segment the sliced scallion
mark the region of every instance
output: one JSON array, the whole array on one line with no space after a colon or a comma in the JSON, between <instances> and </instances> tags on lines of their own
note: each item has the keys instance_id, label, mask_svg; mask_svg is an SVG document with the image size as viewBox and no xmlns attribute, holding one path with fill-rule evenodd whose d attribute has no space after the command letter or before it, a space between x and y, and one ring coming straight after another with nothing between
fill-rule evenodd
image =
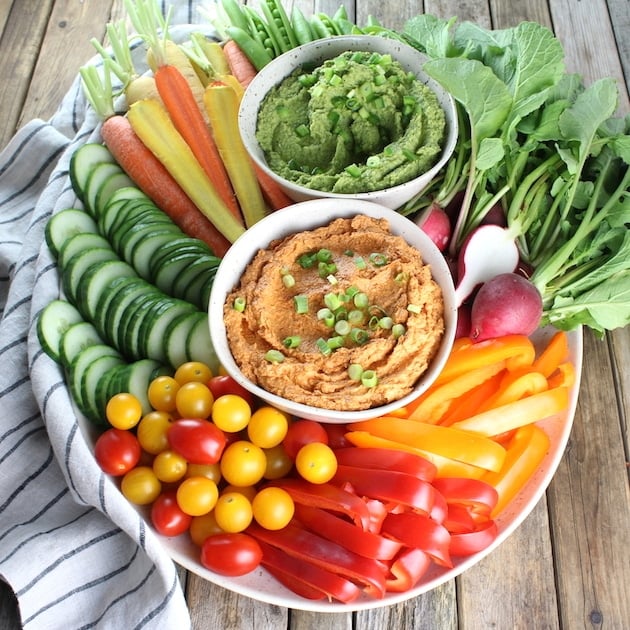
<instances>
[{"instance_id":1,"label":"sliced scallion","mask_svg":"<svg viewBox=\"0 0 630 630\"><path fill-rule=\"evenodd\" d=\"M237 311L238 312L244 312L246 305L246 300L243 296L239 296L234 299L233 305L233 309Z\"/></svg>"},{"instance_id":2,"label":"sliced scallion","mask_svg":"<svg viewBox=\"0 0 630 630\"><path fill-rule=\"evenodd\" d=\"M370 388L375 387L378 383L378 376L374 370L364 370L361 376L361 382L365 387Z\"/></svg>"},{"instance_id":3,"label":"sliced scallion","mask_svg":"<svg viewBox=\"0 0 630 630\"><path fill-rule=\"evenodd\" d=\"M279 351L275 349L270 349L265 353L264 357L268 362L273 363L281 363L285 358L283 354Z\"/></svg>"}]
</instances>

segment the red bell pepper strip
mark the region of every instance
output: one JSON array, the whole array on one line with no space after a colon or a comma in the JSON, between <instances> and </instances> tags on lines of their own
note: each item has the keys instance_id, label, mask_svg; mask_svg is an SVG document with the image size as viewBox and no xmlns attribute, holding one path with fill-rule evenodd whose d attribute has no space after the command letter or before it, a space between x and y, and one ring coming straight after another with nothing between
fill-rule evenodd
<instances>
[{"instance_id":1,"label":"red bell pepper strip","mask_svg":"<svg viewBox=\"0 0 630 630\"><path fill-rule=\"evenodd\" d=\"M481 524L478 524L475 530L471 532L459 533L451 533L450 553L454 556L467 556L478 552L488 547L495 539L497 535L497 527L495 521L489 520Z\"/></svg>"},{"instance_id":2,"label":"red bell pepper strip","mask_svg":"<svg viewBox=\"0 0 630 630\"><path fill-rule=\"evenodd\" d=\"M361 589L354 583L328 570L303 559L290 555L278 547L259 541L263 554L261 564L275 576L278 573L282 574L280 581L294 591L295 587L299 589L306 587L328 597L333 598L344 603L348 603L356 599L361 593Z\"/></svg>"},{"instance_id":3,"label":"red bell pepper strip","mask_svg":"<svg viewBox=\"0 0 630 630\"><path fill-rule=\"evenodd\" d=\"M416 548L404 548L393 561L390 570L394 578L388 578L386 582L386 590L390 592L403 592L407 591L415 586L426 572L431 564L431 560L430 556L421 550Z\"/></svg>"},{"instance_id":4,"label":"red bell pepper strip","mask_svg":"<svg viewBox=\"0 0 630 630\"><path fill-rule=\"evenodd\" d=\"M297 504L295 508L295 517L305 526L312 531L342 545L347 549L371 559L390 560L398 553L402 545L398 542L384 537L372 532L365 531L341 517L321 509Z\"/></svg>"},{"instance_id":5,"label":"red bell pepper strip","mask_svg":"<svg viewBox=\"0 0 630 630\"><path fill-rule=\"evenodd\" d=\"M313 484L301 479L291 478L284 478L271 482L270 485L281 487L289 493L295 503L322 508L337 512L341 512L351 518L353 522L365 530L369 530L371 517L370 512L364 500L356 494L331 483Z\"/></svg>"},{"instance_id":6,"label":"red bell pepper strip","mask_svg":"<svg viewBox=\"0 0 630 630\"><path fill-rule=\"evenodd\" d=\"M481 514L489 515L496 505L498 500L498 494L495 488L487 482L475 479L459 478L444 478L434 480L433 485L436 490L442 495L448 504L459 504Z\"/></svg>"},{"instance_id":7,"label":"red bell pepper strip","mask_svg":"<svg viewBox=\"0 0 630 630\"><path fill-rule=\"evenodd\" d=\"M420 549L430 556L438 564L449 568L453 566L450 558L449 549L451 541L451 535L444 526L421 514L409 511L397 514L389 513L383 523L382 533L393 537L409 547Z\"/></svg>"},{"instance_id":8,"label":"red bell pepper strip","mask_svg":"<svg viewBox=\"0 0 630 630\"><path fill-rule=\"evenodd\" d=\"M442 523L451 534L471 532L475 530L476 525L470 510L461 505L453 504L448 505L448 513L443 523Z\"/></svg>"},{"instance_id":9,"label":"red bell pepper strip","mask_svg":"<svg viewBox=\"0 0 630 630\"><path fill-rule=\"evenodd\" d=\"M341 485L347 483L351 484L358 495L406 505L428 514L430 513L434 504L434 489L430 483L409 474L388 470L376 470L342 465L338 465L337 470L331 482Z\"/></svg>"},{"instance_id":10,"label":"red bell pepper strip","mask_svg":"<svg viewBox=\"0 0 630 630\"><path fill-rule=\"evenodd\" d=\"M323 599L328 596L320 590L314 588L305 582L296 579L293 575L270 565L266 565L260 564L279 582L284 586L302 598L314 601Z\"/></svg>"},{"instance_id":11,"label":"red bell pepper strip","mask_svg":"<svg viewBox=\"0 0 630 630\"><path fill-rule=\"evenodd\" d=\"M434 492L434 504L431 511L429 515L432 520L439 523L443 524L447 517L448 513L449 507L444 497L438 492Z\"/></svg>"},{"instance_id":12,"label":"red bell pepper strip","mask_svg":"<svg viewBox=\"0 0 630 630\"><path fill-rule=\"evenodd\" d=\"M403 451L395 451L391 449L374 447L357 448L353 447L335 449L337 464L357 467L384 470L391 470L410 474L429 482L434 479L437 470L435 465L427 459L419 455Z\"/></svg>"},{"instance_id":13,"label":"red bell pepper strip","mask_svg":"<svg viewBox=\"0 0 630 630\"><path fill-rule=\"evenodd\" d=\"M246 531L260 542L266 543L282 550L293 557L301 559L346 578L354 582L359 582L365 586L364 591L376 597L383 597L385 592L385 569L382 563L361 556L345 548L341 545L331 541L308 530L294 520L281 530L267 530L252 522Z\"/></svg>"}]
</instances>

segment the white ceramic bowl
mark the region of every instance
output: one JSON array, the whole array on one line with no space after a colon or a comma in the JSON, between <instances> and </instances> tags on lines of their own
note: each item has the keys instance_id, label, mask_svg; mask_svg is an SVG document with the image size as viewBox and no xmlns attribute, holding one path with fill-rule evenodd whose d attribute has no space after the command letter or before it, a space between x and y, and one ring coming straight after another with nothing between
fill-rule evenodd
<instances>
[{"instance_id":1,"label":"white ceramic bowl","mask_svg":"<svg viewBox=\"0 0 630 630\"><path fill-rule=\"evenodd\" d=\"M219 361L230 375L252 393L268 403L296 417L311 419L331 423L346 423L374 417L394 411L419 396L436 378L448 356L455 336L457 317L452 277L443 256L425 233L410 220L393 210L369 201L352 200L344 202L334 199L319 199L298 203L270 214L250 228L234 243L222 260L215 277L209 303L209 322L211 338ZM309 230L329 223L338 217L352 217L358 214L388 219L391 233L399 235L421 252L423 261L431 266L433 278L441 286L444 302L445 331L438 351L426 371L419 379L413 391L401 399L381 406L359 411L337 411L323 409L291 401L267 391L245 377L232 356L227 338L223 310L227 295L237 286L245 269L259 249L264 249L273 240L295 233Z\"/></svg>"},{"instance_id":2,"label":"white ceramic bowl","mask_svg":"<svg viewBox=\"0 0 630 630\"><path fill-rule=\"evenodd\" d=\"M422 66L427 58L413 47L393 39L367 35L339 36L319 40L300 46L277 57L258 73L246 90L240 106L238 119L240 131L245 147L258 166L277 182L290 198L296 201L327 197L360 199L379 203L393 209L400 207L426 188L450 157L455 147L458 132L456 111L453 99L441 86L422 71ZM256 129L259 107L266 94L294 70L304 64L319 64L348 50L366 50L390 55L408 71L412 72L436 94L445 114L447 126L447 131L441 156L437 163L422 175L405 183L385 189L351 195L319 191L296 184L281 177L267 166L263 152L256 139Z\"/></svg>"}]
</instances>

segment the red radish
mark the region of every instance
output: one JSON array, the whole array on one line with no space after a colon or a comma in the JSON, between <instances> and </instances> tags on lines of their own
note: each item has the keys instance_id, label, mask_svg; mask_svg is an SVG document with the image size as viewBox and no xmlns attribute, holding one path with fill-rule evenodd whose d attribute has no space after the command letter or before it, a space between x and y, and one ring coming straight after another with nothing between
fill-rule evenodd
<instances>
[{"instance_id":1,"label":"red radish","mask_svg":"<svg viewBox=\"0 0 630 630\"><path fill-rule=\"evenodd\" d=\"M494 204L490 209L483 218L480 224L484 225L487 224L493 224L498 225L504 227L507 225L507 222L504 210L500 204Z\"/></svg>"},{"instance_id":2,"label":"red radish","mask_svg":"<svg viewBox=\"0 0 630 630\"><path fill-rule=\"evenodd\" d=\"M461 247L458 260L458 282L455 293L456 302L457 306L461 305L473 292L478 286L503 273L513 272L517 267L520 258L518 248L515 240L509 229L493 224L487 224L475 228L467 237Z\"/></svg>"},{"instance_id":3,"label":"red radish","mask_svg":"<svg viewBox=\"0 0 630 630\"><path fill-rule=\"evenodd\" d=\"M530 335L536 330L540 323L543 310L541 295L532 283L521 275L516 273L504 273L496 276L481 286L472 304L470 338L475 342L512 334Z\"/></svg>"},{"instance_id":4,"label":"red radish","mask_svg":"<svg viewBox=\"0 0 630 630\"><path fill-rule=\"evenodd\" d=\"M458 308L457 317L457 323L455 337L457 339L470 336L471 324L471 304L465 303Z\"/></svg>"},{"instance_id":5,"label":"red radish","mask_svg":"<svg viewBox=\"0 0 630 630\"><path fill-rule=\"evenodd\" d=\"M449 244L452 230L449 217L445 210L435 204L431 206L428 212L423 214L421 218L418 219L417 223L420 227L431 239L441 252L445 251Z\"/></svg>"}]
</instances>

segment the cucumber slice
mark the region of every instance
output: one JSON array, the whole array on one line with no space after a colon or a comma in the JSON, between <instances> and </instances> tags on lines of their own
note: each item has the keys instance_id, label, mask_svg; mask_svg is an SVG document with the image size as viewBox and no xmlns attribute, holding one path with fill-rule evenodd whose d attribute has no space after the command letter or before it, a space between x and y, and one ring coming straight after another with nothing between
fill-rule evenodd
<instances>
[{"instance_id":1,"label":"cucumber slice","mask_svg":"<svg viewBox=\"0 0 630 630\"><path fill-rule=\"evenodd\" d=\"M78 233L71 236L64 242L58 257L58 266L62 269L68 266L70 260L74 255L86 250L101 248L111 248L109 241L99 233L86 232L88 233Z\"/></svg>"},{"instance_id":2,"label":"cucumber slice","mask_svg":"<svg viewBox=\"0 0 630 630\"><path fill-rule=\"evenodd\" d=\"M186 349L189 361L199 361L207 365L215 374L218 370L219 362L214 349L210 335L208 317L206 313L199 312L198 317L187 338L186 343Z\"/></svg>"},{"instance_id":3,"label":"cucumber slice","mask_svg":"<svg viewBox=\"0 0 630 630\"><path fill-rule=\"evenodd\" d=\"M90 315L86 311L83 304L80 303L79 290L79 286L88 276L88 270L96 264L108 261L116 261L120 262L118 255L109 247L103 247L81 251L76 254L68 261L67 266L62 269L62 283L63 289L68 299L75 304L86 318L90 319Z\"/></svg>"},{"instance_id":4,"label":"cucumber slice","mask_svg":"<svg viewBox=\"0 0 630 630\"><path fill-rule=\"evenodd\" d=\"M199 254L193 251L185 251L175 254L170 258L164 261L156 270L153 282L157 287L166 293L182 300L188 286L183 279L183 275L195 262L199 260ZM207 256L205 260L210 260Z\"/></svg>"},{"instance_id":5,"label":"cucumber slice","mask_svg":"<svg viewBox=\"0 0 630 630\"><path fill-rule=\"evenodd\" d=\"M99 229L97 223L88 213L81 209L75 208L69 208L60 211L51 217L46 224L45 233L45 240L53 256L57 258L66 241L74 235L84 233L92 233L99 234Z\"/></svg>"},{"instance_id":6,"label":"cucumber slice","mask_svg":"<svg viewBox=\"0 0 630 630\"><path fill-rule=\"evenodd\" d=\"M183 233L175 224L163 223L152 224L140 223L126 231L121 237L118 248L119 255L129 263L133 263L133 253L136 247L141 243L155 237L159 237L159 243L154 244L159 251L160 244L164 244L177 237Z\"/></svg>"},{"instance_id":7,"label":"cucumber slice","mask_svg":"<svg viewBox=\"0 0 630 630\"><path fill-rule=\"evenodd\" d=\"M60 362L69 369L73 360L81 351L89 346L99 344L105 344L97 329L89 322L85 321L81 321L71 325L64 333L60 342Z\"/></svg>"},{"instance_id":8,"label":"cucumber slice","mask_svg":"<svg viewBox=\"0 0 630 630\"><path fill-rule=\"evenodd\" d=\"M74 191L83 203L88 180L94 168L101 163L115 163L115 159L109 150L105 145L98 143L88 143L78 148L73 154L70 161L69 170L70 181Z\"/></svg>"},{"instance_id":9,"label":"cucumber slice","mask_svg":"<svg viewBox=\"0 0 630 630\"><path fill-rule=\"evenodd\" d=\"M110 239L113 233L113 226L123 217L137 207L145 207L146 199L140 198L126 198L122 197L120 198L112 199L106 204L98 218L99 229L103 235Z\"/></svg>"},{"instance_id":10,"label":"cucumber slice","mask_svg":"<svg viewBox=\"0 0 630 630\"><path fill-rule=\"evenodd\" d=\"M101 356L93 361L89 365L82 374L80 383L81 391L81 398L85 407L89 412L89 419L97 425L108 426L109 424L106 417L106 410L105 406L101 404L98 398L98 384L112 369L118 366L126 365L126 362L120 357L112 355L110 356Z\"/></svg>"},{"instance_id":11,"label":"cucumber slice","mask_svg":"<svg viewBox=\"0 0 630 630\"><path fill-rule=\"evenodd\" d=\"M150 359L141 359L121 368L115 383L121 392L127 392L136 396L141 403L143 414L144 415L150 412L152 408L148 399L147 393L150 382L158 375L171 372L165 366L158 362Z\"/></svg>"},{"instance_id":12,"label":"cucumber slice","mask_svg":"<svg viewBox=\"0 0 630 630\"><path fill-rule=\"evenodd\" d=\"M184 287L183 299L194 304L201 310L205 312L208 308L208 296L211 290L220 261L218 258L217 261L208 261L202 260L192 264L188 271L183 273L179 281Z\"/></svg>"},{"instance_id":13,"label":"cucumber slice","mask_svg":"<svg viewBox=\"0 0 630 630\"><path fill-rule=\"evenodd\" d=\"M214 256L213 252L206 243L197 239L185 236L171 240L173 241L160 249L156 256L152 258L149 269L150 277L154 278L162 265L176 255L185 252L191 252L195 254L199 257L204 256Z\"/></svg>"},{"instance_id":14,"label":"cucumber slice","mask_svg":"<svg viewBox=\"0 0 630 630\"><path fill-rule=\"evenodd\" d=\"M109 162L97 164L93 167L86 183L83 202L88 212L96 218L100 215L97 213L96 202L97 197L111 177L115 176L124 175L128 183L132 182L116 162L110 163ZM124 188L124 185L119 186Z\"/></svg>"},{"instance_id":15,"label":"cucumber slice","mask_svg":"<svg viewBox=\"0 0 630 630\"><path fill-rule=\"evenodd\" d=\"M150 289L141 294L137 295L135 299L131 301L125 310L120 319L117 332L117 345L128 358L135 360L143 357L139 351L139 335L138 331L143 322L147 312L149 312L153 305L161 299L161 295L152 286Z\"/></svg>"},{"instance_id":16,"label":"cucumber slice","mask_svg":"<svg viewBox=\"0 0 630 630\"><path fill-rule=\"evenodd\" d=\"M102 213L106 205L109 201L113 193L122 188L126 188L132 186L133 182L129 176L123 171L119 173L113 174L103 182L96 191L94 201L94 211L97 218ZM90 186L88 182L88 195L91 195Z\"/></svg>"},{"instance_id":17,"label":"cucumber slice","mask_svg":"<svg viewBox=\"0 0 630 630\"><path fill-rule=\"evenodd\" d=\"M194 312L188 314L180 315L169 323L164 334L164 347L169 365L176 369L178 367L189 360L187 349L187 340L202 314L199 312Z\"/></svg>"},{"instance_id":18,"label":"cucumber slice","mask_svg":"<svg viewBox=\"0 0 630 630\"><path fill-rule=\"evenodd\" d=\"M127 238L136 231L148 226L156 227L160 226L170 230L172 234L172 238L176 238L182 234L181 230L174 224L168 216L161 212L157 213L152 209L139 209L134 213L130 213L119 223L112 227L110 239L113 247L122 255L123 246L122 245L123 240Z\"/></svg>"},{"instance_id":19,"label":"cucumber slice","mask_svg":"<svg viewBox=\"0 0 630 630\"><path fill-rule=\"evenodd\" d=\"M131 253L131 258L130 263L137 271L140 276L150 281L152 277L150 270L153 259L169 244L174 240L179 238L175 231L172 235L168 236L164 234L143 240L139 241Z\"/></svg>"},{"instance_id":20,"label":"cucumber slice","mask_svg":"<svg viewBox=\"0 0 630 630\"><path fill-rule=\"evenodd\" d=\"M46 305L39 315L37 322L37 333L39 341L43 349L49 357L61 364L61 344L62 338L68 329L73 325L84 321L82 316L78 309L68 302L64 300L57 299Z\"/></svg>"}]
</instances>

